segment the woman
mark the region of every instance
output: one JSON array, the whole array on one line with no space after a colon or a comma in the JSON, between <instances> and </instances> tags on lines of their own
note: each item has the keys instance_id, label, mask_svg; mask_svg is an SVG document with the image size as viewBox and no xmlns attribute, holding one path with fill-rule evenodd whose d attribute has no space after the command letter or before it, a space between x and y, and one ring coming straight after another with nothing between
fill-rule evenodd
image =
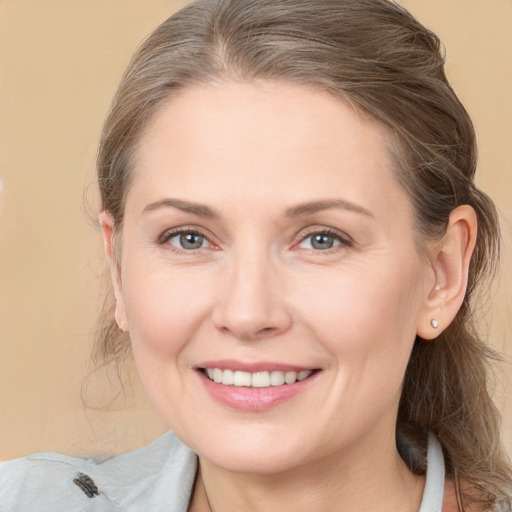
<instances>
[{"instance_id":1,"label":"woman","mask_svg":"<svg viewBox=\"0 0 512 512\"><path fill-rule=\"evenodd\" d=\"M262 0L204 0L191 4L160 26L139 49L125 73L104 128L97 162L102 205L100 219L116 302L105 318L99 351L107 358L131 345L138 371L149 397L173 431L146 448L99 463L45 453L5 464L0 472L5 510L164 510L217 511L243 510L394 511L511 510L511 470L501 450L497 414L486 388L486 360L491 354L473 331L470 302L477 283L494 268L498 247L497 216L491 201L473 184L476 161L474 134L469 117L446 81L437 38L395 4L382 0Z\"/></svg>"}]
</instances>

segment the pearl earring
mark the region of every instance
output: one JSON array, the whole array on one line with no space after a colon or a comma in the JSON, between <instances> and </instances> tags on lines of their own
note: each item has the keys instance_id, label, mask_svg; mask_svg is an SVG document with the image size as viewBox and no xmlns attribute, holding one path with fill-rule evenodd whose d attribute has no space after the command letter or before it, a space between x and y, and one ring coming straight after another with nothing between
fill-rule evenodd
<instances>
[{"instance_id":1,"label":"pearl earring","mask_svg":"<svg viewBox=\"0 0 512 512\"><path fill-rule=\"evenodd\" d=\"M436 319L432 319L431 322L431 326L435 329L437 329L439 324L438 325L438 321Z\"/></svg>"}]
</instances>

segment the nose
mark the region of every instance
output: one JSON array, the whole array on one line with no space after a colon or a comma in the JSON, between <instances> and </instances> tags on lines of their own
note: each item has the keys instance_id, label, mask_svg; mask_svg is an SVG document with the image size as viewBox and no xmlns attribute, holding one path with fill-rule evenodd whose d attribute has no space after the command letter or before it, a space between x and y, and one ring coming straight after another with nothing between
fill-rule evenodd
<instances>
[{"instance_id":1,"label":"nose","mask_svg":"<svg viewBox=\"0 0 512 512\"><path fill-rule=\"evenodd\" d=\"M291 327L292 319L286 304L282 275L276 265L270 262L270 258L260 254L252 254L244 256L240 255L225 269L223 282L212 315L215 327L239 339L248 341L271 337L287 331Z\"/></svg>"}]
</instances>

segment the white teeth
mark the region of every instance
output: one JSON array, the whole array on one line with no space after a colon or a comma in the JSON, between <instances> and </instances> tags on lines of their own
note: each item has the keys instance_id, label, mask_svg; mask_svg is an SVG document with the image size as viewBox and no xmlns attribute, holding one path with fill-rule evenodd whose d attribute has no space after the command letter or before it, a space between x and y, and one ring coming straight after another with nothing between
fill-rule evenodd
<instances>
[{"instance_id":1,"label":"white teeth","mask_svg":"<svg viewBox=\"0 0 512 512\"><path fill-rule=\"evenodd\" d=\"M289 371L285 373L284 378L286 384L293 384L296 380L297 376L297 372L291 371Z\"/></svg>"},{"instance_id":2,"label":"white teeth","mask_svg":"<svg viewBox=\"0 0 512 512\"><path fill-rule=\"evenodd\" d=\"M300 381L301 381L307 378L311 373L311 371L302 371L297 373L297 380Z\"/></svg>"},{"instance_id":3,"label":"white teeth","mask_svg":"<svg viewBox=\"0 0 512 512\"><path fill-rule=\"evenodd\" d=\"M268 372L258 372L252 374L252 378L251 383L252 387L269 387L270 385L270 377Z\"/></svg>"},{"instance_id":4,"label":"white teeth","mask_svg":"<svg viewBox=\"0 0 512 512\"><path fill-rule=\"evenodd\" d=\"M221 369L215 368L213 378L214 382L218 383L222 383L223 377L223 373Z\"/></svg>"},{"instance_id":5,"label":"white teeth","mask_svg":"<svg viewBox=\"0 0 512 512\"><path fill-rule=\"evenodd\" d=\"M247 372L239 371L235 371L234 373L233 384L236 386L247 386L247 387L251 386L251 373Z\"/></svg>"},{"instance_id":6,"label":"white teeth","mask_svg":"<svg viewBox=\"0 0 512 512\"><path fill-rule=\"evenodd\" d=\"M234 372L231 370L225 370L223 371L222 384L225 385L233 385L234 381Z\"/></svg>"},{"instance_id":7,"label":"white teeth","mask_svg":"<svg viewBox=\"0 0 512 512\"><path fill-rule=\"evenodd\" d=\"M234 371L229 369L223 370L216 368L206 368L206 374L210 380L225 385L233 385L239 387L250 387L261 388L273 386L280 386L284 384L292 384L298 381L302 381L311 375L312 371L308 370L299 372L291 371L284 372L278 371L267 372L267 371L253 373L241 371Z\"/></svg>"},{"instance_id":8,"label":"white teeth","mask_svg":"<svg viewBox=\"0 0 512 512\"><path fill-rule=\"evenodd\" d=\"M272 371L270 375L270 385L273 386L279 386L284 384L285 382L284 372L280 371Z\"/></svg>"}]
</instances>

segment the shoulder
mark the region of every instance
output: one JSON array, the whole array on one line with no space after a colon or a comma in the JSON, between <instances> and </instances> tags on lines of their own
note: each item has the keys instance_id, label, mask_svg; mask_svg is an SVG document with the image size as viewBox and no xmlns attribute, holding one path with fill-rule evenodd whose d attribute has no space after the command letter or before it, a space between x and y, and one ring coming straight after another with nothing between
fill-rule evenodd
<instances>
[{"instance_id":1,"label":"shoulder","mask_svg":"<svg viewBox=\"0 0 512 512\"><path fill-rule=\"evenodd\" d=\"M186 510L197 467L197 457L170 432L141 449L99 462L93 458L77 458L55 453L40 453L6 462L0 464L0 511L19 512L34 512L67 510L80 511L131 511L147 509L157 512L164 503L173 510Z\"/></svg>"},{"instance_id":2,"label":"shoulder","mask_svg":"<svg viewBox=\"0 0 512 512\"><path fill-rule=\"evenodd\" d=\"M0 511L18 512L31 511L58 510L59 504L68 503L71 510L85 510L89 499L84 492L74 481L82 475L94 475L94 462L88 460L69 457L54 453L39 453L0 464Z\"/></svg>"}]
</instances>

